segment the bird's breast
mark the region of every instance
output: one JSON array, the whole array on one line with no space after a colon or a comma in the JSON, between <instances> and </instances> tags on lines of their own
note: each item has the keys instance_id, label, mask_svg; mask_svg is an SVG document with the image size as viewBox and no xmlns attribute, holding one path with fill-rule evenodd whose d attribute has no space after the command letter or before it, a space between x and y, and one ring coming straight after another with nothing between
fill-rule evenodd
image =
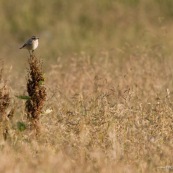
<instances>
[{"instance_id":1,"label":"bird's breast","mask_svg":"<svg viewBox=\"0 0 173 173\"><path fill-rule=\"evenodd\" d=\"M35 40L33 43L33 50L35 50L38 46L38 40Z\"/></svg>"}]
</instances>

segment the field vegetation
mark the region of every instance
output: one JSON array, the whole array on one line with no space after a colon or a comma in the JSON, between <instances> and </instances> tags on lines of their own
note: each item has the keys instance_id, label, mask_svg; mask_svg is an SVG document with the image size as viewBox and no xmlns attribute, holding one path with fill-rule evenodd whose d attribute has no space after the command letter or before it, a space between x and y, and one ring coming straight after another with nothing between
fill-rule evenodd
<instances>
[{"instance_id":1,"label":"field vegetation","mask_svg":"<svg viewBox=\"0 0 173 173\"><path fill-rule=\"evenodd\" d=\"M173 1L169 0L80 0L52 0L48 1L38 0L23 1L21 0L9 2L5 0L0 0L0 26L1 30L0 49L0 161L0 172L5 173L15 172L20 173L62 173L93 173L97 172L104 173L137 173L171 172L173 168L173 73ZM39 115L35 113L39 122L39 135L35 136L29 125L26 109L27 91L27 86L32 86L34 80L28 82L28 51L18 49L24 41L32 35L40 36L40 43L35 55L43 67L44 75L38 70L39 78L36 84L39 89L41 77L44 105L40 101ZM32 106L27 112L32 112ZM33 96L31 91L28 97ZM38 90L34 91L38 94Z\"/></svg>"}]
</instances>

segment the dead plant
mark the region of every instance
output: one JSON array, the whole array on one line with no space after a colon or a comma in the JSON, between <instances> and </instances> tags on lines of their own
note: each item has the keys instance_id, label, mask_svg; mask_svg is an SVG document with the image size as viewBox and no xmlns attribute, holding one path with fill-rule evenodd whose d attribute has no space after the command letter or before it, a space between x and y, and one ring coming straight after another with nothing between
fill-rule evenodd
<instances>
[{"instance_id":1,"label":"dead plant","mask_svg":"<svg viewBox=\"0 0 173 173\"><path fill-rule=\"evenodd\" d=\"M27 99L26 104L26 109L27 117L29 120L31 129L35 131L36 137L40 132L40 127L39 122L40 114L42 113L42 109L45 101L46 99L46 89L44 85L43 86L44 81L44 78L42 70L42 65L40 61L41 60L38 60L36 56L33 55L32 54L28 60L29 66L27 82L27 90L29 98Z\"/></svg>"}]
</instances>

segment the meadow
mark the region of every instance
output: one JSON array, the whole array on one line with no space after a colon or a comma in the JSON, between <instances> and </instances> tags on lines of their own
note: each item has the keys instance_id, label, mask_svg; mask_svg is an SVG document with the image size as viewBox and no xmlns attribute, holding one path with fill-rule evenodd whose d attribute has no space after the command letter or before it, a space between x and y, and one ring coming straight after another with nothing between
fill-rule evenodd
<instances>
[{"instance_id":1,"label":"meadow","mask_svg":"<svg viewBox=\"0 0 173 173\"><path fill-rule=\"evenodd\" d=\"M7 173L13 172L20 173L55 173L59 172L66 173L93 173L97 172L104 173L137 173L171 172L173 168L173 159L172 155L173 147L173 59L173 37L172 33L173 5L172 0L128 0L85 0L81 1L77 0L66 1L62 0L45 2L41 0L36 1L32 0L24 2L20 0L8 2L1 0L0 5L0 26L1 30L0 65L0 97L2 87L7 86L10 97L10 105L7 111L14 109L13 116L6 121L9 130L5 140L1 128L0 141L0 172ZM23 42L34 34L40 37L40 43L38 48L35 52L36 57L42 61L47 97L40 118L40 133L36 138L28 126L28 121L25 108L25 100L15 97L19 95L27 95L28 51L18 49ZM3 126L0 116L0 127ZM2 101L1 97L0 106Z\"/></svg>"}]
</instances>

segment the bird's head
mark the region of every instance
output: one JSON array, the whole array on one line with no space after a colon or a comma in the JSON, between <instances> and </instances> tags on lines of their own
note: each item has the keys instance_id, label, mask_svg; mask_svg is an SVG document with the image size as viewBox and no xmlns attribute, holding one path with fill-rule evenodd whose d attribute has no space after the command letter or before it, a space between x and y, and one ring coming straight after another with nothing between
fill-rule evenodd
<instances>
[{"instance_id":1,"label":"bird's head","mask_svg":"<svg viewBox=\"0 0 173 173\"><path fill-rule=\"evenodd\" d=\"M33 36L31 38L32 40L36 40L40 38L39 37Z\"/></svg>"}]
</instances>

